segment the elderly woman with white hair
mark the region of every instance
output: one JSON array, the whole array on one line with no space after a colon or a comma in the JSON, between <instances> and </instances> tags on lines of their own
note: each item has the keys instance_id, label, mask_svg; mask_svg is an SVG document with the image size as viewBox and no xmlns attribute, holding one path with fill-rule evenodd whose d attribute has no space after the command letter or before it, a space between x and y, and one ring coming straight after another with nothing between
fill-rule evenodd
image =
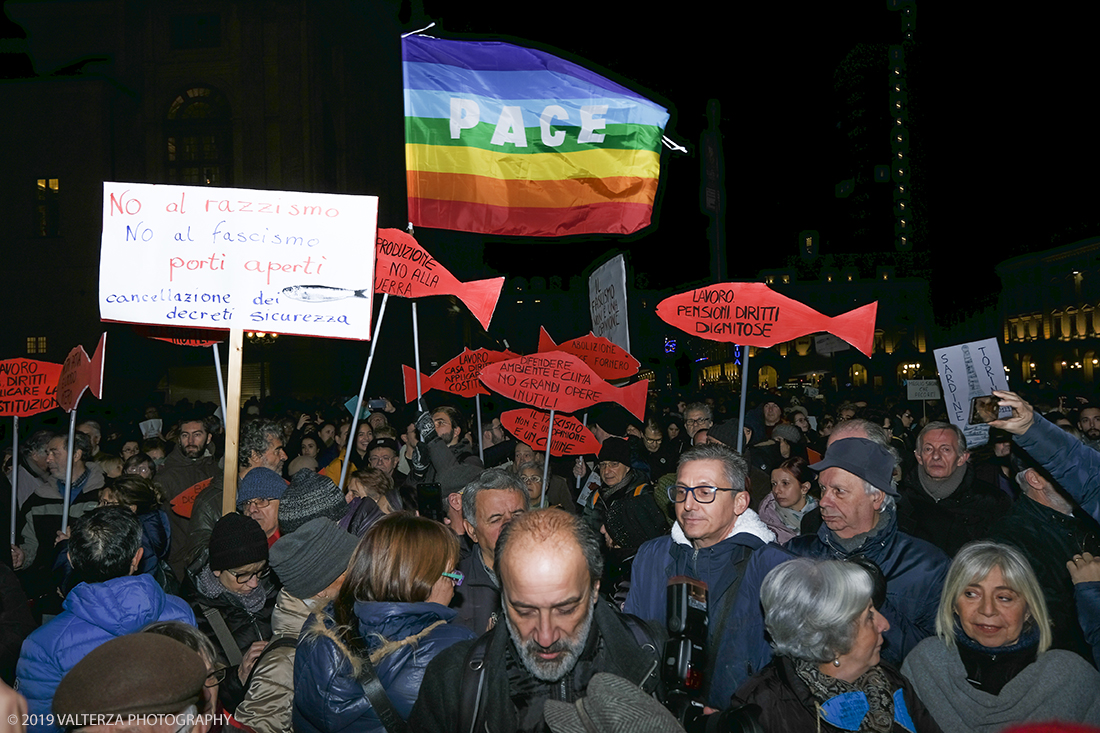
<instances>
[{"instance_id":1,"label":"elderly woman with white hair","mask_svg":"<svg viewBox=\"0 0 1100 733\"><path fill-rule=\"evenodd\" d=\"M772 662L735 692L732 707L744 715L749 704L759 706L759 721L765 731L851 731L885 733L940 733L940 729L904 677L878 659L888 621L877 611L872 599L875 583L870 571L853 561L797 559L781 564L768 573L761 587L761 601L765 614L765 622L775 654Z\"/></svg>"},{"instance_id":2,"label":"elderly woman with white hair","mask_svg":"<svg viewBox=\"0 0 1100 733\"><path fill-rule=\"evenodd\" d=\"M906 658L902 669L942 729L955 732L995 733L1015 723L1052 720L1100 724L1100 673L1075 653L1050 649L1052 636L1047 606L1039 582L1024 556L1013 547L988 541L975 541L964 546L955 557L946 578L936 622L937 637L926 638Z\"/></svg>"}]
</instances>

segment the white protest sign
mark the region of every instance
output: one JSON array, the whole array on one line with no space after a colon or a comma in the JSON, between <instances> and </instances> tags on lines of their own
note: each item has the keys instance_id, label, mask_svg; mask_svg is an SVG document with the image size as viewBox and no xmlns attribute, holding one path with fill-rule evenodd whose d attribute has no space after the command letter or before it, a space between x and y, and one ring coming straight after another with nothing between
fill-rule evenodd
<instances>
[{"instance_id":1,"label":"white protest sign","mask_svg":"<svg viewBox=\"0 0 1100 733\"><path fill-rule=\"evenodd\" d=\"M102 320L224 330L232 327L267 332L366 340L370 335L378 197L238 189L105 182L99 301Z\"/></svg>"},{"instance_id":2,"label":"white protest sign","mask_svg":"<svg viewBox=\"0 0 1100 733\"><path fill-rule=\"evenodd\" d=\"M623 255L618 255L594 271L589 280L589 291L592 332L595 336L603 336L629 353L630 349L627 313L626 274L625 261Z\"/></svg>"},{"instance_id":3,"label":"white protest sign","mask_svg":"<svg viewBox=\"0 0 1100 733\"><path fill-rule=\"evenodd\" d=\"M907 400L937 400L942 398L939 384L937 380L933 379L911 379L906 382L907 396Z\"/></svg>"},{"instance_id":4,"label":"white protest sign","mask_svg":"<svg viewBox=\"0 0 1100 733\"><path fill-rule=\"evenodd\" d=\"M836 352L847 350L851 348L850 344L843 340L831 334L826 333L814 335L814 339L815 350L818 354L825 355L829 355Z\"/></svg>"},{"instance_id":5,"label":"white protest sign","mask_svg":"<svg viewBox=\"0 0 1100 733\"><path fill-rule=\"evenodd\" d=\"M971 424L973 420L989 420L998 416L997 399L989 396L993 390L1008 390L1007 378L1004 369L997 339L988 339L934 350L937 365L950 421L963 431L970 449L988 442L988 426L982 422ZM1012 413L1008 408L1004 408L1005 418Z\"/></svg>"}]
</instances>

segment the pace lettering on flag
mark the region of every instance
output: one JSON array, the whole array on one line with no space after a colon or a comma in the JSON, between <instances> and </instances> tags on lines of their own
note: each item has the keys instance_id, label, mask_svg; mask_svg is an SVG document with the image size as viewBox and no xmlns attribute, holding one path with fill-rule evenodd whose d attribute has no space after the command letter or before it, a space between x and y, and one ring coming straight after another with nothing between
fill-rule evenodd
<instances>
[{"instance_id":1,"label":"pace lettering on flag","mask_svg":"<svg viewBox=\"0 0 1100 733\"><path fill-rule=\"evenodd\" d=\"M666 109L628 89L575 64L544 52L501 42L450 41L415 34L403 39L408 199L410 220L418 226L511 236L562 236L599 233L630 234L649 225L659 176L661 135L670 115Z\"/></svg>"}]
</instances>

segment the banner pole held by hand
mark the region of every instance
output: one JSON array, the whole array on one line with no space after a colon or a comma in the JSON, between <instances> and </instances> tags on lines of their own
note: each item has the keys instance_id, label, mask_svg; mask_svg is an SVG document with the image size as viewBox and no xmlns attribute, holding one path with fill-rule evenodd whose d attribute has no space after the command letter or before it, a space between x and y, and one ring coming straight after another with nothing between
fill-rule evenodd
<instances>
[{"instance_id":1,"label":"banner pole held by hand","mask_svg":"<svg viewBox=\"0 0 1100 733\"><path fill-rule=\"evenodd\" d=\"M64 501L64 510L62 516L62 521L61 532L66 532L68 527L72 479L72 459L76 420L76 409L74 405L73 409L70 413L70 422L67 447L68 455L66 470Z\"/></svg>"},{"instance_id":2,"label":"banner pole held by hand","mask_svg":"<svg viewBox=\"0 0 1100 733\"><path fill-rule=\"evenodd\" d=\"M542 494L540 502L540 508L546 508L549 479L549 464L551 452L552 439L555 411L552 407L549 412L549 423L544 462Z\"/></svg>"},{"instance_id":3,"label":"banner pole held by hand","mask_svg":"<svg viewBox=\"0 0 1100 733\"><path fill-rule=\"evenodd\" d=\"M228 414L226 407L226 396L222 370L220 359L219 347L217 342L212 344L214 362L222 411L223 427L225 426L225 420Z\"/></svg>"},{"instance_id":4,"label":"banner pole held by hand","mask_svg":"<svg viewBox=\"0 0 1100 733\"><path fill-rule=\"evenodd\" d=\"M16 414L13 418L13 441L12 464L11 480L10 482L12 491L11 500L10 536L12 545L16 544L16 524L17 502L18 476L19 463L18 462L19 453L18 448L18 440L19 418Z\"/></svg>"},{"instance_id":5,"label":"banner pole held by hand","mask_svg":"<svg viewBox=\"0 0 1100 733\"><path fill-rule=\"evenodd\" d=\"M421 372L418 333L417 304L415 299L411 300L413 337L414 345L414 364L416 376L417 406L419 412L424 410L422 397Z\"/></svg>"},{"instance_id":6,"label":"banner pole held by hand","mask_svg":"<svg viewBox=\"0 0 1100 733\"><path fill-rule=\"evenodd\" d=\"M379 314L365 367L351 426L349 430L349 438L345 446L345 459L341 468L341 472L338 487L343 489L351 460L351 449L354 443L359 417L361 413L367 383L373 360L388 299L389 293L383 293Z\"/></svg>"},{"instance_id":7,"label":"banner pole held by hand","mask_svg":"<svg viewBox=\"0 0 1100 733\"><path fill-rule=\"evenodd\" d=\"M228 370L228 404L233 404L234 408L225 414L226 433L223 483L222 516L235 512L236 508L239 448L241 382L243 339L243 329L234 326L230 331Z\"/></svg>"}]
</instances>

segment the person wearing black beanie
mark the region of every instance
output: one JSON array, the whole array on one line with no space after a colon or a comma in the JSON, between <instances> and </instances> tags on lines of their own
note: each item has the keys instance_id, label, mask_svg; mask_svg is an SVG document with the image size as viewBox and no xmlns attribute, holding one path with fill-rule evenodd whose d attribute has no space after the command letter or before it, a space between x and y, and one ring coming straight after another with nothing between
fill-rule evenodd
<instances>
[{"instance_id":1,"label":"person wearing black beanie","mask_svg":"<svg viewBox=\"0 0 1100 733\"><path fill-rule=\"evenodd\" d=\"M232 668L218 691L223 706L232 712L244 697L244 686L252 667L271 634L271 616L280 586L268 567L268 539L263 529L254 519L238 514L229 514L221 518L214 527L206 551L200 554L188 568L181 594L193 607L199 629L205 633L218 651L219 663Z\"/></svg>"}]
</instances>

